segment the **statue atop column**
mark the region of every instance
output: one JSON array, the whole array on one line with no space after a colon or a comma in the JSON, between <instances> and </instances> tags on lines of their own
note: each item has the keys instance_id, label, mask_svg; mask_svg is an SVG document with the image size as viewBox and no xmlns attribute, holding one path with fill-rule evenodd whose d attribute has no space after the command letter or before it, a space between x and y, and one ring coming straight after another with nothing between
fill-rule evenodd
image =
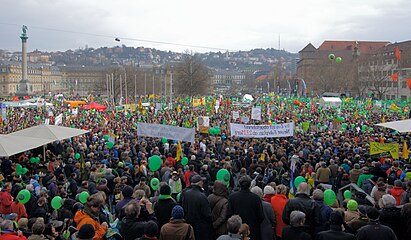
<instances>
[{"instance_id":1,"label":"statue atop column","mask_svg":"<svg viewBox=\"0 0 411 240\"><path fill-rule=\"evenodd\" d=\"M22 28L22 33L20 37L20 38L24 39L22 38L26 39L29 37L27 37L27 33L28 27L25 25L23 25Z\"/></svg>"}]
</instances>

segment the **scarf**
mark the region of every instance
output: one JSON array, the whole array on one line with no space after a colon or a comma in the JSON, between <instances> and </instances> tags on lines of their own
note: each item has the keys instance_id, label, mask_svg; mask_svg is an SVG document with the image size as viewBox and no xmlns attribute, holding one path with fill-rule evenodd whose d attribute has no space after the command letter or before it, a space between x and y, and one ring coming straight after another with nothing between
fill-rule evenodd
<instances>
[{"instance_id":1,"label":"scarf","mask_svg":"<svg viewBox=\"0 0 411 240\"><path fill-rule=\"evenodd\" d=\"M173 198L169 195L162 195L160 194L158 199L160 200L171 199Z\"/></svg>"}]
</instances>

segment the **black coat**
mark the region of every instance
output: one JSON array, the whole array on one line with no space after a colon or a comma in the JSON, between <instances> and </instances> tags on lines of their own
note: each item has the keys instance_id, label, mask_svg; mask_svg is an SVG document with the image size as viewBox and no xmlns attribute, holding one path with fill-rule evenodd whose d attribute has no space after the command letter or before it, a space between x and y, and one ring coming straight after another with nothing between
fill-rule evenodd
<instances>
[{"instance_id":1,"label":"black coat","mask_svg":"<svg viewBox=\"0 0 411 240\"><path fill-rule=\"evenodd\" d=\"M139 221L137 218L133 217L127 218L129 217L125 217L122 221L119 231L122 237L122 239L129 240L134 240L134 239L142 237L144 234L144 229L146 222L142 221ZM154 215L155 214L151 214L151 220L155 221L156 219Z\"/></svg>"},{"instance_id":2,"label":"black coat","mask_svg":"<svg viewBox=\"0 0 411 240\"><path fill-rule=\"evenodd\" d=\"M211 209L208 202L207 197L203 193L201 187L194 185L192 185L184 191L181 196L182 206L184 210L186 222L190 224L193 227L196 240L207 240L212 239L212 218Z\"/></svg>"},{"instance_id":3,"label":"black coat","mask_svg":"<svg viewBox=\"0 0 411 240\"><path fill-rule=\"evenodd\" d=\"M354 234L348 233L342 231L342 227L340 226L331 225L330 228L330 230L321 232L317 234L317 240L356 240L356 238Z\"/></svg>"},{"instance_id":4,"label":"black coat","mask_svg":"<svg viewBox=\"0 0 411 240\"><path fill-rule=\"evenodd\" d=\"M304 212L306 216L305 226L308 232L313 236L314 234L315 227L321 225L321 212L319 206L315 201L310 199L307 195L302 193L298 193L294 199L290 199L286 204L283 213L282 218L285 224L290 224L290 215L292 211L297 210Z\"/></svg>"},{"instance_id":5,"label":"black coat","mask_svg":"<svg viewBox=\"0 0 411 240\"><path fill-rule=\"evenodd\" d=\"M312 240L312 237L307 233L303 231L305 230L301 227L297 227L287 226L283 228L282 237L283 240Z\"/></svg>"},{"instance_id":6,"label":"black coat","mask_svg":"<svg viewBox=\"0 0 411 240\"><path fill-rule=\"evenodd\" d=\"M260 235L261 235L260 229L261 224L265 218L261 200L256 194L252 193L248 190L242 190L232 193L229 197L228 216L231 216L237 214L241 217L243 222L249 225L250 229L250 235L251 239L261 239Z\"/></svg>"},{"instance_id":7,"label":"black coat","mask_svg":"<svg viewBox=\"0 0 411 240\"><path fill-rule=\"evenodd\" d=\"M155 203L153 209L154 207L155 214L157 218L158 222L159 230L164 224L168 223L171 217L171 214L172 210L176 204L175 200L171 198L166 198L168 199L159 199L158 202Z\"/></svg>"},{"instance_id":8,"label":"black coat","mask_svg":"<svg viewBox=\"0 0 411 240\"><path fill-rule=\"evenodd\" d=\"M380 217L379 219L380 223L389 227L394 231L398 239L400 239L403 233L404 227L405 227L404 222L401 216L401 208L394 207L392 208L384 208L380 210Z\"/></svg>"},{"instance_id":9,"label":"black coat","mask_svg":"<svg viewBox=\"0 0 411 240\"><path fill-rule=\"evenodd\" d=\"M376 240L374 239L383 240L395 240L397 239L395 234L393 230L388 227L377 222L370 222L369 224L359 229L356 235L357 239L358 240Z\"/></svg>"}]
</instances>

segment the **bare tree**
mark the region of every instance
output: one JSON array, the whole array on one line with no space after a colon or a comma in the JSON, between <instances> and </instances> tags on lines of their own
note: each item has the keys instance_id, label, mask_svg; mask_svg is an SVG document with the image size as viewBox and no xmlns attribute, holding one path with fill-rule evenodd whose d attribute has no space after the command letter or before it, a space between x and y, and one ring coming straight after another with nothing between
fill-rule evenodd
<instances>
[{"instance_id":1,"label":"bare tree","mask_svg":"<svg viewBox=\"0 0 411 240\"><path fill-rule=\"evenodd\" d=\"M187 52L183 57L180 63L176 66L175 70L174 87L176 94L187 95L191 96L196 95L204 95L210 92L209 91L211 80L208 68L203 64L198 55L194 55Z\"/></svg>"}]
</instances>

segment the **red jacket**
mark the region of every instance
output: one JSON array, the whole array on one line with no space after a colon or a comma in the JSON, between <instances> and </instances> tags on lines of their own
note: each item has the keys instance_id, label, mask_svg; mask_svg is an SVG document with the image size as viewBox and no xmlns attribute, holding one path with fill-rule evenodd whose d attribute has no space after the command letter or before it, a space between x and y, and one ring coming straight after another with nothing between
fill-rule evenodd
<instances>
[{"instance_id":1,"label":"red jacket","mask_svg":"<svg viewBox=\"0 0 411 240\"><path fill-rule=\"evenodd\" d=\"M13 201L12 202L12 197L9 192L1 191L0 194L0 214L8 214L12 213L11 205Z\"/></svg>"},{"instance_id":2,"label":"red jacket","mask_svg":"<svg viewBox=\"0 0 411 240\"><path fill-rule=\"evenodd\" d=\"M17 202L12 202L11 208L13 213L16 213L17 215L17 221L21 218L27 218L28 216L26 212L25 206L19 202L15 203Z\"/></svg>"},{"instance_id":3,"label":"red jacket","mask_svg":"<svg viewBox=\"0 0 411 240\"><path fill-rule=\"evenodd\" d=\"M3 233L0 235L0 239L3 240L26 240L28 239L24 236L23 235L19 236L18 236L16 232L11 232L7 233Z\"/></svg>"},{"instance_id":4,"label":"red jacket","mask_svg":"<svg viewBox=\"0 0 411 240\"><path fill-rule=\"evenodd\" d=\"M277 194L271 198L271 205L273 209L275 215L276 223L276 228L275 226L276 232L276 236L282 237L282 231L283 229L286 225L283 221L282 219L283 211L288 200L286 196L282 194Z\"/></svg>"},{"instance_id":5,"label":"red jacket","mask_svg":"<svg viewBox=\"0 0 411 240\"><path fill-rule=\"evenodd\" d=\"M392 196L396 199L396 205L399 206L400 204L401 196L403 192L405 192L401 187L395 186L390 190Z\"/></svg>"},{"instance_id":6,"label":"red jacket","mask_svg":"<svg viewBox=\"0 0 411 240\"><path fill-rule=\"evenodd\" d=\"M167 161L169 162L169 167L175 167L176 163L175 159L171 157L167 157L166 160ZM164 165L165 167L165 164Z\"/></svg>"}]
</instances>

